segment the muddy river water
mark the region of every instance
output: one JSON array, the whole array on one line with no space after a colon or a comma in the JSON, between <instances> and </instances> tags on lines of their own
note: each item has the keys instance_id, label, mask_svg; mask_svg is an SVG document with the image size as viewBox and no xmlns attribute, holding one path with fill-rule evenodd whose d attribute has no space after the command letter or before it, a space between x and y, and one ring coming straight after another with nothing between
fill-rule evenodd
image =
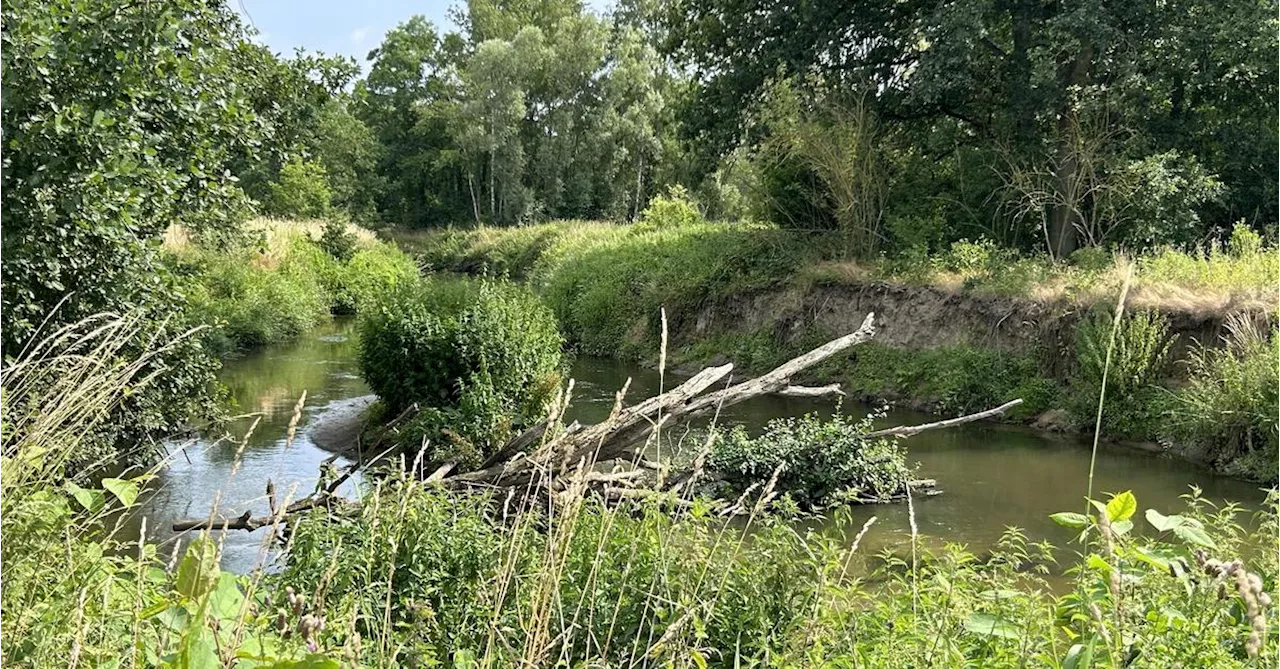
<instances>
[{"instance_id":1,"label":"muddy river water","mask_svg":"<svg viewBox=\"0 0 1280 669\"><path fill-rule=\"evenodd\" d=\"M320 464L333 455L316 444L318 417L356 410L369 393L359 377L354 334L350 321L335 320L291 343L268 348L228 362L220 374L242 414L252 414L233 423L230 440L197 439L174 446L166 468L161 469L125 534L136 533L145 515L148 538L172 546L177 538L169 528L174 518L207 517L215 506L221 514L266 513L265 481L273 480L278 496L300 497L314 489ZM1081 437L1046 434L1015 426L975 423L947 430L927 432L906 440L910 460L919 463L919 477L936 479L944 494L917 502L916 513L920 534L930 543L960 542L979 552L991 546L1009 526L1021 527L1032 540L1046 539L1061 546L1071 539L1068 531L1053 524L1048 515L1062 510L1082 511L1090 456L1088 441ZM1125 447L1104 445L1098 456L1095 491L1133 490L1141 508L1157 508L1167 513L1179 510L1179 497L1198 485L1209 499L1237 501L1254 508L1265 495L1255 484L1220 476L1192 464ZM628 396L633 402L659 392L657 372L609 359L578 358L571 369L576 386L569 417L589 424L606 416L616 392L629 377L633 379ZM834 399L762 397L727 409L720 422L758 429L771 418L809 413L829 414L837 408ZM854 508L857 524L871 514L879 519L864 541L866 555L899 544L910 534L905 504ZM229 532L224 541L224 568L245 572L269 557L261 532ZM885 424L913 424L937 419L924 414L890 410ZM294 440L287 444L288 424L303 390L308 394ZM846 402L839 410L862 416L872 408ZM247 443L241 443L250 423L261 417ZM353 495L358 481L352 479L342 490ZM240 466L232 472L239 451Z\"/></svg>"}]
</instances>

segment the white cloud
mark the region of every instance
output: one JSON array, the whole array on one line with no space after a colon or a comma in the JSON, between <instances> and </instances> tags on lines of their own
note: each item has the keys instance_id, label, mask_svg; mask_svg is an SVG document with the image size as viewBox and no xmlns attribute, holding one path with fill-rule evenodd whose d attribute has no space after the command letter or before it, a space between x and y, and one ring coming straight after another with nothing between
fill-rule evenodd
<instances>
[{"instance_id":1,"label":"white cloud","mask_svg":"<svg viewBox=\"0 0 1280 669\"><path fill-rule=\"evenodd\" d=\"M363 43L369 32L369 27L363 27L352 31L349 38L352 43L356 45Z\"/></svg>"}]
</instances>

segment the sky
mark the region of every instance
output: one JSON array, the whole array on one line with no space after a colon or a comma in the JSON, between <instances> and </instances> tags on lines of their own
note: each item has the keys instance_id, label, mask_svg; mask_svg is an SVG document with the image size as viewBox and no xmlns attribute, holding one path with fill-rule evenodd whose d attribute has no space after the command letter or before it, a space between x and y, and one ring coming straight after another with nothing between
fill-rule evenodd
<instances>
[{"instance_id":1,"label":"sky","mask_svg":"<svg viewBox=\"0 0 1280 669\"><path fill-rule=\"evenodd\" d=\"M260 32L257 39L278 53L289 57L297 46L331 55L346 55L354 57L364 70L367 53L379 44L386 32L415 14L422 14L440 30L447 31L456 28L447 18L447 9L461 0L229 0L229 4ZM587 5L599 10L606 6L608 0L587 0Z\"/></svg>"}]
</instances>

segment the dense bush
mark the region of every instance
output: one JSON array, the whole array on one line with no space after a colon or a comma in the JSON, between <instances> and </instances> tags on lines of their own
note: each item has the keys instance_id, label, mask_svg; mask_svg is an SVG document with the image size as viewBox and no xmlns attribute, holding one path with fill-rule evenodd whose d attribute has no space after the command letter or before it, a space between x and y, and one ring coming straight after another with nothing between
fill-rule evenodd
<instances>
[{"instance_id":1,"label":"dense bush","mask_svg":"<svg viewBox=\"0 0 1280 669\"><path fill-rule=\"evenodd\" d=\"M1144 438L1155 434L1167 394L1158 384L1165 374L1169 350L1174 340L1169 336L1166 318L1155 312L1145 311L1123 316L1115 325L1112 313L1099 307L1085 317L1075 330L1075 353L1077 368L1071 379L1070 410L1081 425L1094 425L1105 368L1106 369L1106 393L1101 430L1111 437ZM1106 368L1113 327L1115 334L1109 369Z\"/></svg>"},{"instance_id":2,"label":"dense bush","mask_svg":"<svg viewBox=\"0 0 1280 669\"><path fill-rule=\"evenodd\" d=\"M856 394L876 398L907 399L943 414L956 415L989 409L1019 397L1025 401L1009 413L1015 417L1030 417L1054 407L1061 397L1056 382L1043 375L1034 357L965 346L955 346L921 350L896 349L871 342L857 347L845 362L831 368L830 375L842 380L846 389Z\"/></svg>"},{"instance_id":3,"label":"dense bush","mask_svg":"<svg viewBox=\"0 0 1280 669\"><path fill-rule=\"evenodd\" d=\"M320 247L340 262L345 262L349 260L356 250L358 240L354 233L350 232L347 225L343 222L335 219L326 222L319 243Z\"/></svg>"},{"instance_id":4,"label":"dense bush","mask_svg":"<svg viewBox=\"0 0 1280 669\"><path fill-rule=\"evenodd\" d=\"M654 198L640 214L638 225L646 229L655 229L688 227L705 221L697 206L685 188L677 186L671 188L666 195Z\"/></svg>"},{"instance_id":5,"label":"dense bush","mask_svg":"<svg viewBox=\"0 0 1280 669\"><path fill-rule=\"evenodd\" d=\"M216 361L195 340L180 335L198 321L185 311L178 285L164 268L156 243L167 226L176 222L203 231L233 229L249 204L229 168L251 151L271 152L260 144L271 123L256 114L248 98L254 83L245 75L254 55L237 15L225 5L181 0L163 5L122 3L115 7L74 1L5 3L3 11L3 83L2 134L4 138L2 193L4 247L0 293L0 337L6 358L12 358L44 322L44 333L103 311L141 315L146 322L124 346L139 355L152 340L182 342L146 357L155 371L163 370L163 380L125 398L103 429L118 444L132 449L183 427L209 409Z\"/></svg>"},{"instance_id":6,"label":"dense bush","mask_svg":"<svg viewBox=\"0 0 1280 669\"><path fill-rule=\"evenodd\" d=\"M303 333L330 314L351 314L397 285L417 279L417 267L408 256L384 241L358 242L350 231L341 232L352 245L350 259L341 260L319 242L285 222L276 222L260 246L238 246L215 251L196 246L176 249L170 253L170 261L186 278L186 293L194 312L205 323L214 326L211 336L216 351L223 353L286 341Z\"/></svg>"},{"instance_id":7,"label":"dense bush","mask_svg":"<svg viewBox=\"0 0 1280 669\"><path fill-rule=\"evenodd\" d=\"M264 206L266 212L277 217L308 219L323 218L331 213L331 193L329 189L327 174L323 165L295 157L280 168L277 181L269 184L269 194Z\"/></svg>"},{"instance_id":8,"label":"dense bush","mask_svg":"<svg viewBox=\"0 0 1280 669\"><path fill-rule=\"evenodd\" d=\"M891 439L865 439L861 436L871 430L871 417L852 424L838 413L825 421L812 414L799 418L776 419L769 422L759 436L751 437L741 425L716 441L707 465L713 471L725 477L739 492L761 481L768 481L776 469L783 468L777 480L777 489L808 508L820 508L841 503L885 500L904 493L912 472L905 459L905 450Z\"/></svg>"},{"instance_id":9,"label":"dense bush","mask_svg":"<svg viewBox=\"0 0 1280 669\"><path fill-rule=\"evenodd\" d=\"M1277 436L1280 400L1277 396L1277 379L1280 375L1280 337L1274 329L1269 333L1247 318L1239 317L1229 323L1223 346L1193 345L1188 358L1188 382L1176 391L1164 423L1163 433L1196 456L1214 463L1234 474L1269 482L1276 481L1280 440Z\"/></svg>"},{"instance_id":10,"label":"dense bush","mask_svg":"<svg viewBox=\"0 0 1280 669\"><path fill-rule=\"evenodd\" d=\"M454 460L461 468L474 467L499 447L521 425L531 425L544 416L546 404L557 390L562 365L560 336L552 313L526 288L504 283L433 280L406 285L388 294L360 316L360 363L364 379L385 405L390 419L415 403L420 410L409 429L402 430L402 443L419 447L424 436L432 449L423 457L428 464Z\"/></svg>"}]
</instances>

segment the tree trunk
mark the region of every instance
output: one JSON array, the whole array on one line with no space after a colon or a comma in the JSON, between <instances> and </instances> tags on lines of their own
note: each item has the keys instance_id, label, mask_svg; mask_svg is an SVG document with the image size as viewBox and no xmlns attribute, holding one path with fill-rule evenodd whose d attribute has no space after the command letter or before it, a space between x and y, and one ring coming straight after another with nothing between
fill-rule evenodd
<instances>
[{"instance_id":1,"label":"tree trunk","mask_svg":"<svg viewBox=\"0 0 1280 669\"><path fill-rule=\"evenodd\" d=\"M480 212L475 190L474 175L469 169L467 172L467 180L475 221L478 226L481 222Z\"/></svg>"},{"instance_id":2,"label":"tree trunk","mask_svg":"<svg viewBox=\"0 0 1280 669\"><path fill-rule=\"evenodd\" d=\"M642 191L643 159L643 154L638 152L637 160L636 183L632 214L630 220L634 220L638 217L640 210L640 202Z\"/></svg>"},{"instance_id":3,"label":"tree trunk","mask_svg":"<svg viewBox=\"0 0 1280 669\"><path fill-rule=\"evenodd\" d=\"M1093 53L1093 46L1085 43L1074 60L1063 65L1062 101L1058 118L1056 159L1054 173L1056 200L1049 222L1049 253L1054 260L1063 260L1079 247L1080 208L1078 182L1079 163L1075 144L1078 120L1071 97L1071 90L1086 85Z\"/></svg>"}]
</instances>

